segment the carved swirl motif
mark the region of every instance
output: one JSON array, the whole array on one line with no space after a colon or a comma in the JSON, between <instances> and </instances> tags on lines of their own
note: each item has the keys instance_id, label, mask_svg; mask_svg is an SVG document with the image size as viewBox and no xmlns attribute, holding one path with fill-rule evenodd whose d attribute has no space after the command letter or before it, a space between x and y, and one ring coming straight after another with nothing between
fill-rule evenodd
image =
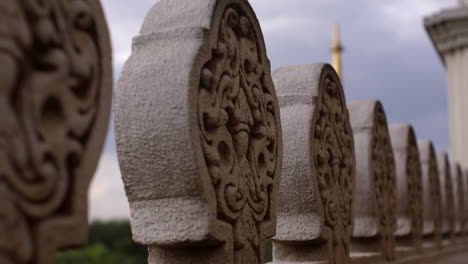
<instances>
[{"instance_id":1,"label":"carved swirl motif","mask_svg":"<svg viewBox=\"0 0 468 264\"><path fill-rule=\"evenodd\" d=\"M371 158L374 163L372 167L374 180L374 188L376 192L377 209L377 213L379 221L379 232L381 239L383 256L388 260L394 259L395 253L395 239L394 234L396 226L396 184L394 160L392 148L388 131L386 117L381 105L377 104L375 116L375 123L371 148Z\"/></svg>"},{"instance_id":2,"label":"carved swirl motif","mask_svg":"<svg viewBox=\"0 0 468 264\"><path fill-rule=\"evenodd\" d=\"M211 57L202 67L198 100L198 114L203 152L217 197L218 218L233 225L234 255L235 263L259 263L263 262L264 238L260 225L271 218L271 197L277 169L277 143L279 127L277 123L279 112L269 71L266 55L261 52L255 30L246 14L236 6L231 6L225 10L220 22L217 43L209 48L212 52Z\"/></svg>"},{"instance_id":3,"label":"carved swirl motif","mask_svg":"<svg viewBox=\"0 0 468 264\"><path fill-rule=\"evenodd\" d=\"M409 206L411 218L411 235L414 247L420 249L422 245L422 237L423 217L422 188L421 165L419 156L419 152L415 136L412 130L411 130L409 138L409 142L407 152L406 175L410 175L413 177L407 177L408 182L408 190Z\"/></svg>"},{"instance_id":4,"label":"carved swirl motif","mask_svg":"<svg viewBox=\"0 0 468 264\"><path fill-rule=\"evenodd\" d=\"M97 113L100 96L101 75L100 50L96 38L98 33L95 22L94 4L84 0L1 0L0 7L0 81L0 192L2 204L0 211L0 258L4 258L9 263L32 263L37 246L34 228L46 218L55 215L66 215L70 206L68 196L73 183L76 171L79 167L87 147L87 142L93 128Z\"/></svg>"},{"instance_id":5,"label":"carved swirl motif","mask_svg":"<svg viewBox=\"0 0 468 264\"><path fill-rule=\"evenodd\" d=\"M352 131L350 126L348 113L343 96L340 90L340 84L333 80L331 76L327 76L324 81L324 87L323 96L319 97L320 102L318 104L320 108L316 110L317 119L314 125L315 130L314 141L316 152L314 159L318 174L318 183L324 211L325 223L332 231L332 237L329 238L329 244L334 246L332 246L329 253L329 263L347 263L350 250L350 239L352 232L352 207L353 187L355 175L354 144Z\"/></svg>"}]
</instances>

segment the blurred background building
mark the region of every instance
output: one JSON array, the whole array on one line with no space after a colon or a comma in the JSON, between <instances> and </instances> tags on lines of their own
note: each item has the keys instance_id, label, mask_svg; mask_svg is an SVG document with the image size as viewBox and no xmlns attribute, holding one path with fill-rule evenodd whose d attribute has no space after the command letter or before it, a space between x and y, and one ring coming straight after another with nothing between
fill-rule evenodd
<instances>
[{"instance_id":1,"label":"blurred background building","mask_svg":"<svg viewBox=\"0 0 468 264\"><path fill-rule=\"evenodd\" d=\"M438 54L446 70L447 74L448 107L451 159L460 162L464 167L468 167L468 64L468 0L459 0L458 6L452 8L444 9L424 19L424 23L427 31Z\"/></svg>"}]
</instances>

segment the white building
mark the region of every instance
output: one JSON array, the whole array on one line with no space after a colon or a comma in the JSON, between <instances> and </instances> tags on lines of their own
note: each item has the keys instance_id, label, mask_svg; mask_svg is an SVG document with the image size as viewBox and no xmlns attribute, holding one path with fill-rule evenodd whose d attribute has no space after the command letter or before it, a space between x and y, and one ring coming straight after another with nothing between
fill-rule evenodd
<instances>
[{"instance_id":1,"label":"white building","mask_svg":"<svg viewBox=\"0 0 468 264\"><path fill-rule=\"evenodd\" d=\"M459 162L463 167L468 168L468 0L459 0L459 5L456 7L442 10L437 13L425 18L424 23L427 31L446 69L448 84L448 97L449 115L450 135L451 159Z\"/></svg>"}]
</instances>

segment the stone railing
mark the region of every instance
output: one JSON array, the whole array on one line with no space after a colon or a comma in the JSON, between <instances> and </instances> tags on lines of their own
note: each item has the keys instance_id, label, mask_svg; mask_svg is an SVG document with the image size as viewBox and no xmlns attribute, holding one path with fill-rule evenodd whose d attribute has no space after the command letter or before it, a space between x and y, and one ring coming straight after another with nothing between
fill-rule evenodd
<instances>
[{"instance_id":1,"label":"stone railing","mask_svg":"<svg viewBox=\"0 0 468 264\"><path fill-rule=\"evenodd\" d=\"M449 263L453 257L465 257L467 229L468 183L466 170L449 159L446 153L436 151L430 141L417 139L412 126L404 124L389 125L381 102L368 100L347 103L339 77L330 65L320 63L279 68L272 74L260 25L247 0L161 0L147 15L139 35L134 40L132 55L126 63L114 94L114 108L119 161L130 206L133 240L149 247L149 263L230 263L260 264L265 262L266 240L273 240L273 263ZM74 1L53 7L28 1L7 1L0 5L18 20L19 30L15 33L2 33L0 59L2 90L0 97L0 264L53 264L55 250L78 246L86 240L87 218L86 195L103 143L109 117L112 82L109 36L98 1Z\"/></svg>"},{"instance_id":2,"label":"stone railing","mask_svg":"<svg viewBox=\"0 0 468 264\"><path fill-rule=\"evenodd\" d=\"M246 0L171 0L162 1L154 6L145 19L139 36L134 39L133 52L125 65L115 93L114 104L118 153L132 216L131 222L134 240L150 247L149 263L264 263L265 240L273 239L273 263L405 263L435 261L440 257L468 248L461 242L465 235L466 185L462 169L449 161L446 153L437 154L430 140L418 140L411 125L388 125L382 103L371 100L346 103L340 80L332 67L326 64L310 64L280 68L271 74L261 28L252 9Z\"/></svg>"}]
</instances>

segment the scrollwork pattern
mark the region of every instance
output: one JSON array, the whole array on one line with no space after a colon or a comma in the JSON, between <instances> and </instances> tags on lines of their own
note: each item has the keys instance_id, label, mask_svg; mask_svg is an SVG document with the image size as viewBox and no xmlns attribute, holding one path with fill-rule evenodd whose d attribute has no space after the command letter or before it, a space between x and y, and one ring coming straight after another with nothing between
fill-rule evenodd
<instances>
[{"instance_id":1,"label":"scrollwork pattern","mask_svg":"<svg viewBox=\"0 0 468 264\"><path fill-rule=\"evenodd\" d=\"M396 227L396 188L395 163L389 135L387 125L386 117L381 104L377 104L375 111L375 117L373 136L371 148L371 159L374 165L372 166L377 208L377 213L379 224L379 234L381 241L383 257L389 260L395 259L395 237L394 235Z\"/></svg>"},{"instance_id":2,"label":"scrollwork pattern","mask_svg":"<svg viewBox=\"0 0 468 264\"><path fill-rule=\"evenodd\" d=\"M41 248L36 243L36 233L32 232L35 226L53 216L69 214L71 189L75 183L76 174L86 153L88 140L93 130L97 113L102 109L99 105L102 76L101 47L97 40L99 32L96 22L101 13L95 11L94 0L1 0L0 5L0 64L2 68L0 79L0 173L1 196L9 197L0 209L0 230L5 229L11 232L11 236L0 236L0 257L9 259L9 263L36 263L35 254ZM13 251L4 244L13 238L20 241Z\"/></svg>"},{"instance_id":3,"label":"scrollwork pattern","mask_svg":"<svg viewBox=\"0 0 468 264\"><path fill-rule=\"evenodd\" d=\"M266 56L260 49L256 30L242 8L236 5L230 5L223 13L217 33L217 42L210 47L212 54L202 67L198 92L198 117L204 158L216 193L218 218L233 226L234 255L235 263L260 263L263 259L264 243L265 239L261 229L261 223L271 218L271 204L273 185L275 181L278 159L278 120L279 112Z\"/></svg>"},{"instance_id":4,"label":"scrollwork pattern","mask_svg":"<svg viewBox=\"0 0 468 264\"><path fill-rule=\"evenodd\" d=\"M329 263L347 263L350 250L350 240L352 232L352 205L355 174L355 167L354 142L347 109L339 82L330 75L323 79L323 94L319 98L317 104L319 108L315 110L317 118L313 125L314 129L314 145L315 153L314 162L317 169L318 175L317 179L324 212L325 225L332 230L332 237L330 237L328 243L330 244Z\"/></svg>"}]
</instances>

